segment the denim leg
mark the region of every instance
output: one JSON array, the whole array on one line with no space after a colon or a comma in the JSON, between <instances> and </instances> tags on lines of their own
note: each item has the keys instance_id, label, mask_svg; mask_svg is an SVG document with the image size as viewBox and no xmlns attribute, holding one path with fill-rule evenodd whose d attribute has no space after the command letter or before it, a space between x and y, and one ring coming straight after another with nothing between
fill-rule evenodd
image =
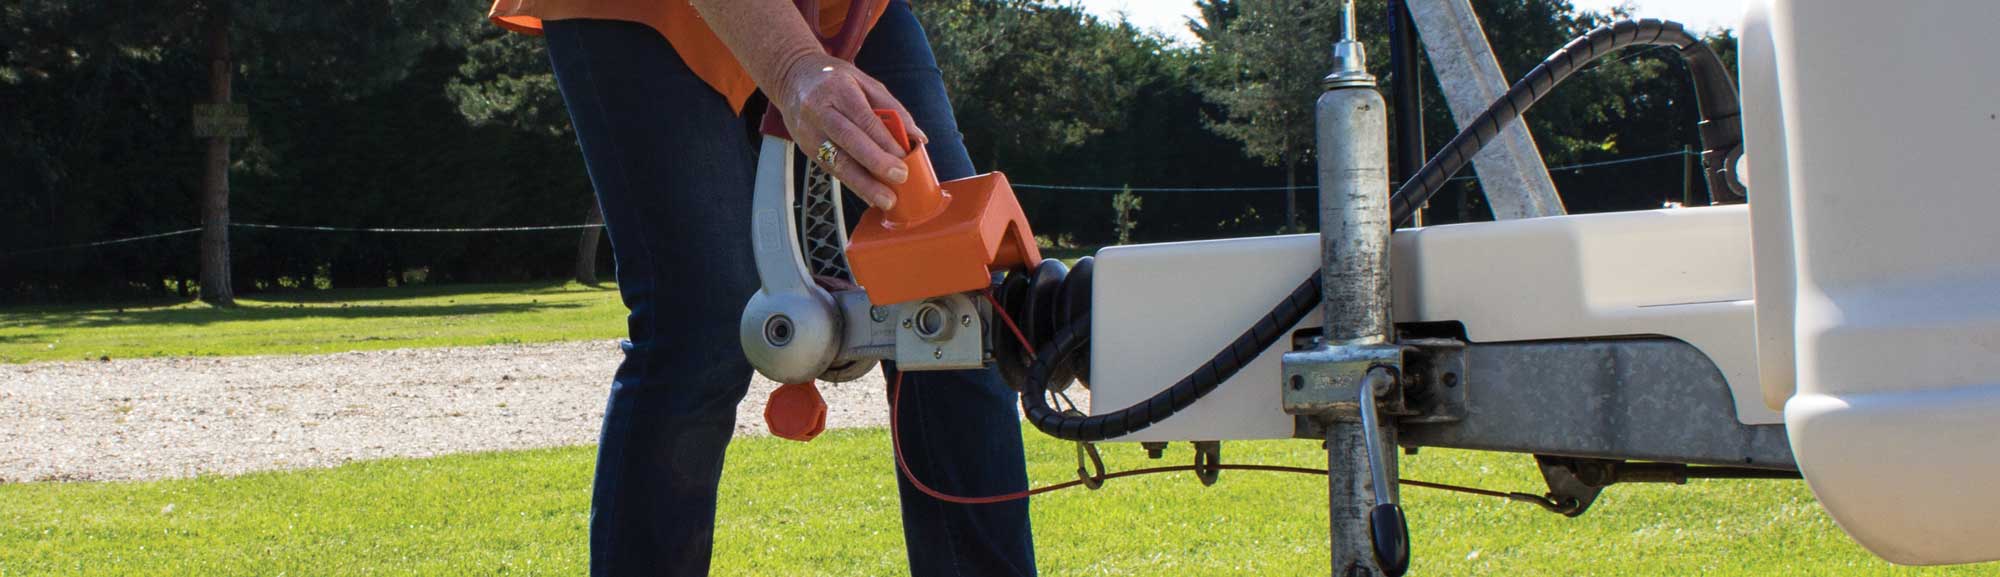
<instances>
[{"instance_id":1,"label":"denim leg","mask_svg":"<svg viewBox=\"0 0 2000 577\"><path fill-rule=\"evenodd\" d=\"M899 420L906 460L913 473L934 489L955 495L984 496L1025 490L1027 482L1015 395L991 369L975 371L904 373ZM913 576L1032 575L1036 572L1027 500L981 505L950 504L922 494L898 473L905 539ZM926 149L940 180L953 180L974 174L928 41L908 2L892 2L857 56L857 66L886 85L930 139Z\"/></svg>"},{"instance_id":2,"label":"denim leg","mask_svg":"<svg viewBox=\"0 0 2000 577\"><path fill-rule=\"evenodd\" d=\"M590 521L592 575L706 575L712 549L717 487L738 404L747 391L751 370L737 342L736 325L741 306L758 286L748 238L755 157L744 122L721 97L692 73L667 41L649 26L623 21L565 20L546 22L548 52L606 221L623 302L630 310L625 358L615 373L601 434Z\"/></svg>"}]
</instances>

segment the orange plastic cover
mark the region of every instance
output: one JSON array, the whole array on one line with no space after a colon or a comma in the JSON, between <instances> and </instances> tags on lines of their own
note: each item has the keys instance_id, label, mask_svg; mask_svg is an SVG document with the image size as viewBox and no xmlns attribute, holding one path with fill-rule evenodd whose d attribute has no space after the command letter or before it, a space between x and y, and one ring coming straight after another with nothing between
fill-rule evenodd
<instances>
[{"instance_id":1,"label":"orange plastic cover","mask_svg":"<svg viewBox=\"0 0 2000 577\"><path fill-rule=\"evenodd\" d=\"M782 385L772 393L768 399L764 414L768 430L777 437L804 442L812 440L826 429L827 405L814 383L808 382Z\"/></svg>"},{"instance_id":2,"label":"orange plastic cover","mask_svg":"<svg viewBox=\"0 0 2000 577\"><path fill-rule=\"evenodd\" d=\"M850 237L847 256L856 281L867 290L872 304L883 305L984 289L991 284L991 271L1009 268L1030 268L1042 259L1026 218L1004 174L996 172L938 184L926 152L920 147L912 147L905 161L910 168L910 179L896 187L898 201L890 211L868 208ZM894 112L877 110L877 114L898 133L901 125Z\"/></svg>"}]
</instances>

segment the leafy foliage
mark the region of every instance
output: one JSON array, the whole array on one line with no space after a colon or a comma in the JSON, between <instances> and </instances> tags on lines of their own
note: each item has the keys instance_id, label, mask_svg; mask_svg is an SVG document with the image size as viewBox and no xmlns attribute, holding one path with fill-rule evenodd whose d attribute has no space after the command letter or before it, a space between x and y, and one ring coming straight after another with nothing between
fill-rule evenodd
<instances>
[{"instance_id":1,"label":"leafy foliage","mask_svg":"<svg viewBox=\"0 0 2000 577\"><path fill-rule=\"evenodd\" d=\"M1131 232L1136 227L1138 214L1143 206L1143 199L1132 192L1131 188L1128 186L1119 193L1113 196L1111 200L1117 234L1117 240L1119 244L1128 244L1132 241Z\"/></svg>"},{"instance_id":2,"label":"leafy foliage","mask_svg":"<svg viewBox=\"0 0 2000 577\"><path fill-rule=\"evenodd\" d=\"M1217 131L1243 143L1248 153L1268 163L1291 163L1313 140L1313 102L1322 91L1320 79L1333 68L1327 48L1339 37L1338 2L1331 0L1243 0L1232 3L1240 7L1240 15L1227 27L1216 31L1205 52L1221 73L1215 75L1213 85L1203 86L1203 94L1227 110L1227 116L1210 125Z\"/></svg>"},{"instance_id":3,"label":"leafy foliage","mask_svg":"<svg viewBox=\"0 0 2000 577\"><path fill-rule=\"evenodd\" d=\"M497 123L512 127L564 137L571 135L569 120L539 38L510 33L494 28L480 34L478 40L468 45L457 75L446 85L446 93L457 105L462 116L475 124Z\"/></svg>"},{"instance_id":4,"label":"leafy foliage","mask_svg":"<svg viewBox=\"0 0 2000 577\"><path fill-rule=\"evenodd\" d=\"M230 9L238 100L249 107L252 132L234 150L232 211L238 222L347 226L445 227L565 224L583 221L590 204L589 184L539 38L503 33L485 22L481 5L420 0L352 0L305 4L264 1L17 0L0 5L0 152L0 301L84 299L185 293L197 268L193 235L93 248L21 253L31 249L184 229L197 223L203 142L191 136L190 109L206 98L207 68L200 26L211 9ZM1333 0L1193 0L1201 17L1188 23L1202 43L1188 46L1055 0L916 0L976 166L1024 183L1133 188L1116 204L1102 191L1017 189L1038 233L1084 245L1270 234L1283 226L1284 194L1268 192L1150 193L1146 187L1243 187L1311 179L1310 105L1332 61ZM563 278L570 272L574 232L401 235L233 230L235 286L242 293L348 286ZM1669 151L1695 141L1690 95L1678 57L1664 51L1633 51L1584 72L1527 117L1551 165ZM1518 76L1569 38L1609 19L1558 0L1475 0L1504 71ZM1680 163L1667 161L1556 175L1572 212L1646 208L1681 196ZM1464 183L1433 201L1432 222L1486 218L1476 186ZM1360 22L1378 74L1387 77L1383 0L1362 0ZM1439 145L1454 132L1446 106L1425 73L1426 141ZM1711 39L1729 60L1733 37ZM1130 219L1142 199L1146 219Z\"/></svg>"},{"instance_id":5,"label":"leafy foliage","mask_svg":"<svg viewBox=\"0 0 2000 577\"><path fill-rule=\"evenodd\" d=\"M1133 81L1147 62L1125 56L1158 48L1159 42L1125 25L1108 25L1085 13L1076 5L1045 4L1034 0L965 1L949 5L927 4L928 26L945 80L957 97L952 102L962 125L1007 125L1007 130L967 132L972 146L989 152L982 160L998 165L1003 158L1062 152L1074 148L1127 121L1126 103L1136 95Z\"/></svg>"}]
</instances>

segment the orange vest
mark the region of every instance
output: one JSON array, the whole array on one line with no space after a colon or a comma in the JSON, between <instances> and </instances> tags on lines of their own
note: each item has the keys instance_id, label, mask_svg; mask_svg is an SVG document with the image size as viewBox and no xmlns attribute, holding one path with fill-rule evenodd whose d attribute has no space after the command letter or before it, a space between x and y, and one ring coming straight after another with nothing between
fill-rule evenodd
<instances>
[{"instance_id":1,"label":"orange vest","mask_svg":"<svg viewBox=\"0 0 2000 577\"><path fill-rule=\"evenodd\" d=\"M757 88L753 80L722 42L704 22L688 0L495 0L488 17L501 27L517 32L540 35L543 21L582 18L630 21L650 25L664 36L692 70L740 112L745 102ZM821 19L818 25L823 36L830 37L837 33L843 24L850 1L874 1L879 5L869 13L873 19L879 19L888 0L819 0Z\"/></svg>"}]
</instances>

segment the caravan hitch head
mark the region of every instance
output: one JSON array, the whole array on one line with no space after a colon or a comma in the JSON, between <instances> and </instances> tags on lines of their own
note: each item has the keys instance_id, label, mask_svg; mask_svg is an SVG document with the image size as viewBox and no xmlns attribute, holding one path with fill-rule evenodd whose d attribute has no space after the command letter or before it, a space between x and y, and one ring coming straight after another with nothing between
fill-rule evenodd
<instances>
[{"instance_id":1,"label":"caravan hitch head","mask_svg":"<svg viewBox=\"0 0 2000 577\"><path fill-rule=\"evenodd\" d=\"M752 235L760 288L745 305L739 326L739 340L751 365L767 378L786 384L824 380L838 382L860 378L881 361L892 361L904 371L977 369L993 360L992 306L981 294L990 288L994 270L1030 268L1040 257L1031 232L1004 174L994 173L938 184L922 147L910 145L894 112L877 110L877 114L906 150L912 178L897 188L900 210L867 209L850 242L845 230L839 183L794 153L794 143L778 134L764 137L754 189ZM794 206L800 181L806 183L803 233Z\"/></svg>"}]
</instances>

